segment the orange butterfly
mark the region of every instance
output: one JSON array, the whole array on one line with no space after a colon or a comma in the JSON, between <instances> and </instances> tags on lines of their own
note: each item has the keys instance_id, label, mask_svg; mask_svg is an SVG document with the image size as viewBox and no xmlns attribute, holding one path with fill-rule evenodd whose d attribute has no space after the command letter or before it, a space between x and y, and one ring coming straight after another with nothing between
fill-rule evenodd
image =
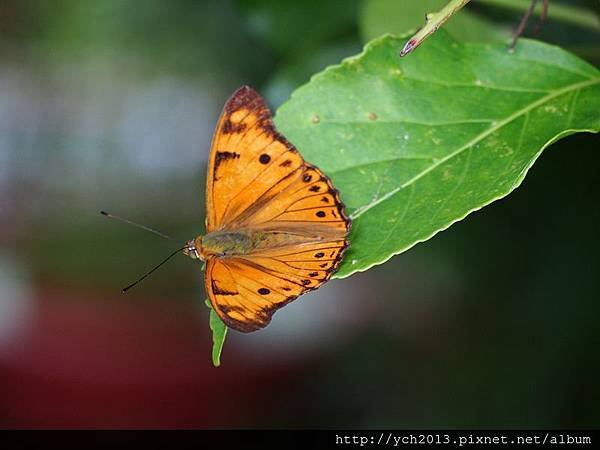
<instances>
[{"instance_id":1,"label":"orange butterfly","mask_svg":"<svg viewBox=\"0 0 600 450\"><path fill-rule=\"evenodd\" d=\"M184 253L192 258L206 261L205 286L214 310L227 326L243 332L255 331L268 325L275 311L307 291L314 290L329 279L338 266L348 243L347 238L351 222L344 212L344 205L329 178L316 167L305 162L295 147L276 131L264 99L250 87L244 86L236 91L226 103L217 125L210 152L206 192L206 234L187 243Z\"/></svg>"}]
</instances>

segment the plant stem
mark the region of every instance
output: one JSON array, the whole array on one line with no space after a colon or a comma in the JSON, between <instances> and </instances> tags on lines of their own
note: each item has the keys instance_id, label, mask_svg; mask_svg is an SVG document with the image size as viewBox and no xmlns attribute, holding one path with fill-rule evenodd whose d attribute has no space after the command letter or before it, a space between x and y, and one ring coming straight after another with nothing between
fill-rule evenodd
<instances>
[{"instance_id":1,"label":"plant stem","mask_svg":"<svg viewBox=\"0 0 600 450\"><path fill-rule=\"evenodd\" d=\"M517 29L514 34L513 39L509 47L510 52L514 51L515 46L518 39L520 37L524 30L527 22L532 13L535 9L536 4L538 0L531 0L530 6L526 12L523 16L519 24Z\"/></svg>"},{"instance_id":2,"label":"plant stem","mask_svg":"<svg viewBox=\"0 0 600 450\"><path fill-rule=\"evenodd\" d=\"M426 16L426 24L412 37L408 41L400 52L401 57L405 56L419 46L423 41L440 27L453 15L469 2L469 0L450 0L441 10L435 13L428 13Z\"/></svg>"}]
</instances>

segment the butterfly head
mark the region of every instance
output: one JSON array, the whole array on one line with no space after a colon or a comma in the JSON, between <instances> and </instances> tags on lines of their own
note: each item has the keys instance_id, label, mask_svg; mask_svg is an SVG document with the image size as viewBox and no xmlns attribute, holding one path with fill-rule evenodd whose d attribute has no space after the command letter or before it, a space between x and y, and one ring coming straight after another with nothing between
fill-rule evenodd
<instances>
[{"instance_id":1,"label":"butterfly head","mask_svg":"<svg viewBox=\"0 0 600 450\"><path fill-rule=\"evenodd\" d=\"M183 250L183 254L187 255L193 259L203 259L199 249L201 249L202 238L203 237L199 236L193 240L188 241L185 248Z\"/></svg>"}]
</instances>

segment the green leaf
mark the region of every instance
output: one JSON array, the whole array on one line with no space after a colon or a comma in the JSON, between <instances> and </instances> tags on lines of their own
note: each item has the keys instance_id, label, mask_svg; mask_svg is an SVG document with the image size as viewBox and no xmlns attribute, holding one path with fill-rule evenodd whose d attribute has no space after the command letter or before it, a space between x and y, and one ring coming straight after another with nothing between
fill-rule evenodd
<instances>
[{"instance_id":1,"label":"green leaf","mask_svg":"<svg viewBox=\"0 0 600 450\"><path fill-rule=\"evenodd\" d=\"M596 68L559 48L526 39L521 40L514 53L507 53L506 45L458 44L442 28L407 58L399 58L398 53L404 44L405 38L385 36L369 43L361 54L329 68L312 78L311 82L295 91L290 100L278 109L275 121L280 131L297 146L307 160L314 163L331 176L354 220L350 238L351 244L336 276L342 278L377 265L444 230L470 213L508 194L518 186L543 149L561 137L580 131L597 132L600 127L600 73Z\"/></svg>"},{"instance_id":2,"label":"green leaf","mask_svg":"<svg viewBox=\"0 0 600 450\"><path fill-rule=\"evenodd\" d=\"M218 316L212 307L210 300L206 299L205 302L210 311L209 324L213 336L212 359L213 365L216 367L220 366L220 359L224 343L227 333L227 327Z\"/></svg>"}]
</instances>

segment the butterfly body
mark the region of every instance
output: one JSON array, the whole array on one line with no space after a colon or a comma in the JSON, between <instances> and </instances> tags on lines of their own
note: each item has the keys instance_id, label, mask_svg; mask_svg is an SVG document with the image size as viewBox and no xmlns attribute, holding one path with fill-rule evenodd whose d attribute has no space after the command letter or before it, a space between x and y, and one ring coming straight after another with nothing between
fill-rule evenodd
<instances>
[{"instance_id":1,"label":"butterfly body","mask_svg":"<svg viewBox=\"0 0 600 450\"><path fill-rule=\"evenodd\" d=\"M212 257L222 258L226 257L250 255L272 250L288 247L294 247L328 241L328 234L317 230L291 229L267 230L253 230L217 231L196 238L188 243L184 253L195 259L207 260Z\"/></svg>"},{"instance_id":2,"label":"butterfly body","mask_svg":"<svg viewBox=\"0 0 600 450\"><path fill-rule=\"evenodd\" d=\"M247 254L255 245L254 241L260 237L254 236L252 232L245 232L241 230L231 232L225 231L213 232L197 238L194 241L200 257L205 260L212 256L220 257Z\"/></svg>"},{"instance_id":3,"label":"butterfly body","mask_svg":"<svg viewBox=\"0 0 600 450\"><path fill-rule=\"evenodd\" d=\"M329 279L338 266L348 243L347 238L351 220L344 214L344 206L330 179L315 166L305 162L295 147L275 130L268 107L260 95L250 87L244 86L234 93L223 109L211 147L206 193L207 205L206 234L188 242L184 254L206 261L205 286L213 308L226 325L239 331L250 332L265 327L276 310L306 292L317 288Z\"/></svg>"}]
</instances>

